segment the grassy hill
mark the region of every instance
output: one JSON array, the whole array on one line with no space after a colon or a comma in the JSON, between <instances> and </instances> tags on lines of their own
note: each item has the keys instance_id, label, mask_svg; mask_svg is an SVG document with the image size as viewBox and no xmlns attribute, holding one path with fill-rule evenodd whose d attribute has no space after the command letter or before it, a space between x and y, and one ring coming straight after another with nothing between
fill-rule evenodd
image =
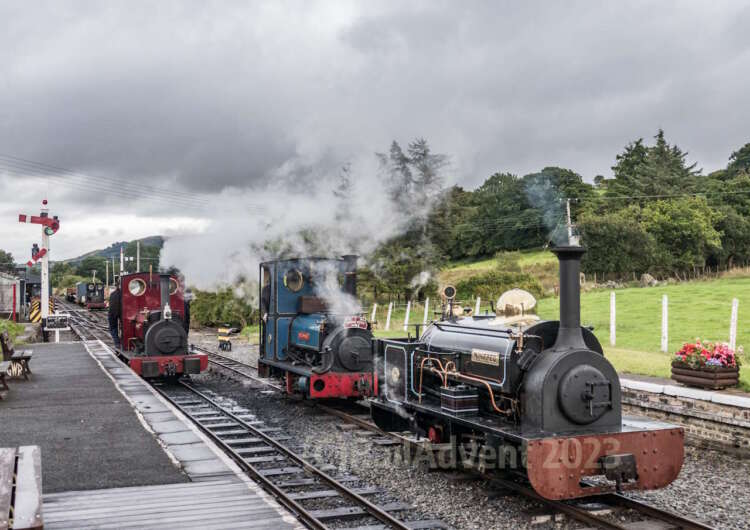
<instances>
[{"instance_id":1,"label":"grassy hill","mask_svg":"<svg viewBox=\"0 0 750 530\"><path fill-rule=\"evenodd\" d=\"M75 266L84 259L91 256L100 256L108 259L113 258L119 259L120 248L127 245L130 241L124 241L120 242L116 242L106 248L94 250L77 257L61 261ZM133 241L140 241L142 246L155 246L162 249L165 239L163 236L157 235L155 236L150 236Z\"/></svg>"},{"instance_id":2,"label":"grassy hill","mask_svg":"<svg viewBox=\"0 0 750 530\"><path fill-rule=\"evenodd\" d=\"M558 271L556 257L549 250L526 250L514 253L506 253L506 255L515 257L522 271L533 275L538 278L546 291L551 291L556 283ZM494 270L497 266L498 258L490 258L477 261L460 261L454 262L443 268L438 275L440 285L455 285L462 280Z\"/></svg>"}]
</instances>

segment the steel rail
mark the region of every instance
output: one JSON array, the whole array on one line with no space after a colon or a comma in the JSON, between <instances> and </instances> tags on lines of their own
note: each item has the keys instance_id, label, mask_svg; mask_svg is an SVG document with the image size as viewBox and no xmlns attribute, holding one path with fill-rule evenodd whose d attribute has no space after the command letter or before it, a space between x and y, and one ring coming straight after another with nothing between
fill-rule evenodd
<instances>
[{"instance_id":1,"label":"steel rail","mask_svg":"<svg viewBox=\"0 0 750 530\"><path fill-rule=\"evenodd\" d=\"M700 522L688 517L655 507L638 500L634 499L618 493L612 493L602 496L604 501L634 510L649 516L677 526L678 528L686 530L713 530L713 527Z\"/></svg>"},{"instance_id":2,"label":"steel rail","mask_svg":"<svg viewBox=\"0 0 750 530\"><path fill-rule=\"evenodd\" d=\"M164 389L154 386L155 390L185 415L203 432L210 437L212 441L221 447L240 467L243 471L251 475L253 479L264 487L268 491L286 508L294 514L309 527L320 530L328 530L327 526L314 516L298 502L293 499L269 478L264 475L254 466L248 463L233 448L214 432L199 422L181 405L170 396ZM213 404L212 400L186 384L181 384L208 402ZM219 406L215 404L223 414L231 415ZM244 428L250 427L238 419ZM253 429L252 433L257 433L257 429Z\"/></svg>"},{"instance_id":3,"label":"steel rail","mask_svg":"<svg viewBox=\"0 0 750 530\"><path fill-rule=\"evenodd\" d=\"M280 391L285 391L284 387L277 385L266 379L255 376L239 369L231 365L233 364L242 366L257 372L257 367L247 364L241 362L208 349L195 345L191 345L193 349L197 350L208 355L209 357L209 362L249 379ZM220 361L216 360L217 357Z\"/></svg>"},{"instance_id":4,"label":"steel rail","mask_svg":"<svg viewBox=\"0 0 750 530\"><path fill-rule=\"evenodd\" d=\"M312 474L336 490L344 497L358 504L370 515L392 528L403 530L408 530L409 526L400 521L387 512L352 490L293 451L268 435L226 409L211 398L184 381L180 381L181 385L195 394L262 440L290 460L294 462L304 470ZM206 428L195 422L201 429L208 432ZM255 470L254 475L263 476ZM283 491L279 490L280 495L285 495ZM209 434L216 439L215 433ZM222 446L227 447L223 442ZM251 466L245 462L246 466ZM268 480L264 478L264 483ZM274 487L277 491L279 487Z\"/></svg>"},{"instance_id":5,"label":"steel rail","mask_svg":"<svg viewBox=\"0 0 750 530\"><path fill-rule=\"evenodd\" d=\"M713 530L713 527L684 516L652 506L618 493L614 493L591 497L609 505L616 505L630 509L646 516L666 522L684 530ZM505 487L568 515L581 522L597 525L601 528L612 530L627 530L627 526L612 522L591 513L586 510L564 502L545 499L529 488L510 480L492 476L484 476L488 479L501 484ZM365 429L385 435L405 443L414 444L415 442L397 433L383 431L373 424L346 412L321 403L316 403L315 407ZM257 369L256 367L232 360L251 369ZM238 374L255 379L238 370L233 370ZM205 352L224 357L209 350L201 349Z\"/></svg>"}]
</instances>

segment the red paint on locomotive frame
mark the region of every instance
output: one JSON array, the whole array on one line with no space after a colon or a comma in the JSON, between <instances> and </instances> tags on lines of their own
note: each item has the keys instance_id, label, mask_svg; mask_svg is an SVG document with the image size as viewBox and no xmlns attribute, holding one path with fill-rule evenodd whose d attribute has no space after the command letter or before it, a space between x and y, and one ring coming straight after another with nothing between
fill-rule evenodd
<instances>
[{"instance_id":1,"label":"red paint on locomotive frame","mask_svg":"<svg viewBox=\"0 0 750 530\"><path fill-rule=\"evenodd\" d=\"M311 375L309 383L309 396L314 399L331 398L360 397L368 397L377 395L377 376L370 372L363 372L361 373L337 373L315 374ZM364 393L359 391L356 387L363 380L369 388L369 392ZM323 389L318 391L315 388L317 381L322 381L324 385Z\"/></svg>"},{"instance_id":2,"label":"red paint on locomotive frame","mask_svg":"<svg viewBox=\"0 0 750 530\"><path fill-rule=\"evenodd\" d=\"M208 356L205 354L193 354L191 355L163 356L134 357L130 359L129 364L132 370L140 376L142 375L142 362L157 362L159 367L159 376L164 375L166 368L170 363L175 366L177 375L184 372L183 362L187 359L200 359L200 372L204 372L208 367Z\"/></svg>"}]
</instances>

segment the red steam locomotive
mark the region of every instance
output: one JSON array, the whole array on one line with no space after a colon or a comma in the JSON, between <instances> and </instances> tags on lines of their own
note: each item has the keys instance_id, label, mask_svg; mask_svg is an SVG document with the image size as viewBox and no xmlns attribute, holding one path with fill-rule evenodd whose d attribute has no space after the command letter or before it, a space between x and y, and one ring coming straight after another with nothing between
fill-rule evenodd
<instances>
[{"instance_id":1,"label":"red steam locomotive","mask_svg":"<svg viewBox=\"0 0 750 530\"><path fill-rule=\"evenodd\" d=\"M122 346L119 353L134 371L145 378L173 377L204 372L208 366L207 355L190 351L187 340L188 334L188 324L185 319L186 309L184 297L184 287L177 276L166 274L136 273L121 276L120 336Z\"/></svg>"}]
</instances>

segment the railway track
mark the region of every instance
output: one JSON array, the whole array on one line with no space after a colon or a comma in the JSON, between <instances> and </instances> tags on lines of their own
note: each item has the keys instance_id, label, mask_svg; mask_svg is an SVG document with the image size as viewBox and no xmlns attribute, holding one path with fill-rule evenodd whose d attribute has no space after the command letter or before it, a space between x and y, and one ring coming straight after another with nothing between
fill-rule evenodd
<instances>
[{"instance_id":1,"label":"railway track","mask_svg":"<svg viewBox=\"0 0 750 530\"><path fill-rule=\"evenodd\" d=\"M348 528L361 530L396 529L449 529L441 520L418 518L412 506L398 502L376 502L368 498L383 497L388 492L361 484L356 477L336 474L334 467L328 464L319 464L303 456L300 449L283 445L289 438L283 435L280 428L269 427L255 417L249 410L225 404L220 396L182 380L177 384L155 384L154 388L177 408L231 457L245 473L258 483L308 527L318 530L333 528ZM66 302L63 306L70 313L73 332L82 340L99 339L111 346L108 328L99 318ZM284 390L273 381L255 376L248 366L210 351L213 363L231 371L234 375L252 379L277 390ZM355 522L350 528L348 522Z\"/></svg>"},{"instance_id":2,"label":"railway track","mask_svg":"<svg viewBox=\"0 0 750 530\"><path fill-rule=\"evenodd\" d=\"M223 409L220 403L207 394L183 382L180 387L181 397L164 396L171 401L232 456L245 471L264 486L311 528L325 528L327 524L338 520L367 515L377 520L377 525L358 525L369 530L379 528L446 528L442 522L433 520L402 523L390 513L408 508L397 504L379 507L364 498L372 490L351 488L345 484L357 480L352 477L335 477L328 475L326 466L318 467L268 435L247 410L233 411ZM695 530L712 530L711 526L651 505L621 494L609 494L588 498L584 501L552 501L541 497L525 484L502 475L482 473L481 477L490 481L493 485L537 501L554 511L591 526L611 530L627 530L647 528ZM314 407L367 431L377 433L378 437L368 437L373 442L382 445L404 444L424 448L426 442L410 435L382 431L364 415L362 409L351 410L351 403L342 405L315 403ZM283 392L284 388L278 381L257 376L257 367L243 363L212 350L193 345L193 349L208 354L210 365L239 380L252 380L276 391ZM106 325L77 308L71 313L72 325L78 334L82 333L111 343ZM639 515L642 520L623 523L599 514L589 508L592 502L601 506L627 509ZM339 511L306 510L303 503L336 496L353 502ZM313 474L314 478L279 479L276 471L270 474L258 465L274 464L273 470L288 469L294 473ZM195 411L199 413L199 418L225 419L206 425L194 416ZM253 440L245 445L236 440ZM322 484L328 488L315 493ZM371 505L356 505L361 500ZM295 489L294 493L285 492L287 488ZM421 526L431 523L438 526ZM157 388L163 394L164 388Z\"/></svg>"},{"instance_id":3,"label":"railway track","mask_svg":"<svg viewBox=\"0 0 750 530\"><path fill-rule=\"evenodd\" d=\"M177 386L155 386L157 390L213 440L252 478L259 483L310 528L322 529L334 526L340 528L348 521L355 520L357 525L352 528L438 529L447 528L441 521L429 519L401 520L395 514L404 512L409 513L413 508L407 504L395 502L379 504L366 498L386 493L376 488L353 485L359 481L354 477L335 474L333 466L316 463L307 459L296 449L283 444L288 438L279 434L280 428L269 428L249 411L234 405L226 406L210 392L183 381ZM324 500L327 507L313 507Z\"/></svg>"},{"instance_id":4,"label":"railway track","mask_svg":"<svg viewBox=\"0 0 750 530\"><path fill-rule=\"evenodd\" d=\"M609 530L631 530L635 528L650 528L692 530L713 530L710 526L695 520L648 504L622 494L608 494L588 498L583 501L554 501L543 498L526 485L510 478L497 474L480 473L481 477L501 488L512 491L541 503L551 509L588 525ZM402 433L384 432L359 412L351 410L351 402L341 406L318 403L314 403L316 408L341 419L362 429L377 433L379 437L370 438L374 442L385 446L384 439L389 438L396 443L423 447L427 442ZM225 369L237 376L248 378L265 384L280 391L284 389L275 381L257 377L257 368L251 365L245 364L205 348L198 348L209 355L209 363ZM641 521L622 523L598 514L590 509L592 504L601 507L612 507L630 510L642 517Z\"/></svg>"}]
</instances>

